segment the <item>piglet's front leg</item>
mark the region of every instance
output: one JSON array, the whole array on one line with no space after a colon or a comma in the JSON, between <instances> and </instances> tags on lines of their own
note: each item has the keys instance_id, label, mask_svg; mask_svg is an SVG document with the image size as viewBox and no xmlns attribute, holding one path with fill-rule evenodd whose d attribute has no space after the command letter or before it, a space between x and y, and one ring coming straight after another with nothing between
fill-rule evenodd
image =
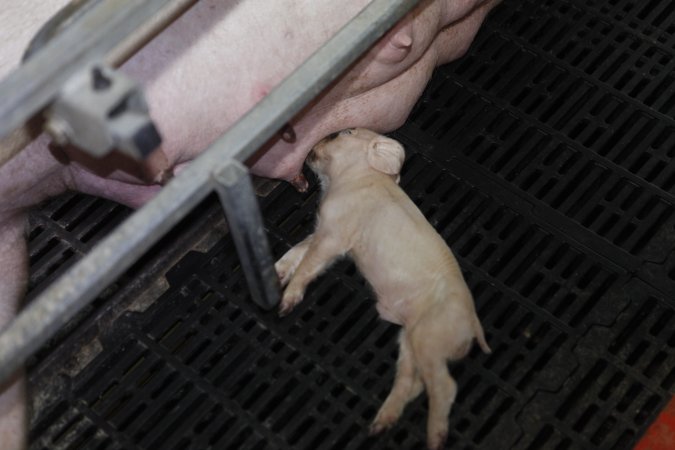
<instances>
[{"instance_id":1,"label":"piglet's front leg","mask_svg":"<svg viewBox=\"0 0 675 450\"><path fill-rule=\"evenodd\" d=\"M307 285L340 255L345 253L344 246L336 239L315 234L292 249L275 265L279 274L279 266L287 265L292 266L293 259L298 257L304 250L304 254L291 277L285 290L282 299L279 311L280 316L284 316L291 312L295 306L302 301ZM304 244L307 249L302 249ZM295 252L290 256L288 254L292 252ZM288 256L287 261L283 260Z\"/></svg>"},{"instance_id":2,"label":"piglet's front leg","mask_svg":"<svg viewBox=\"0 0 675 450\"><path fill-rule=\"evenodd\" d=\"M304 257L312 241L313 235L310 235L301 242L294 246L283 255L275 264L275 269L282 287L286 286L295 272L300 263Z\"/></svg>"}]
</instances>

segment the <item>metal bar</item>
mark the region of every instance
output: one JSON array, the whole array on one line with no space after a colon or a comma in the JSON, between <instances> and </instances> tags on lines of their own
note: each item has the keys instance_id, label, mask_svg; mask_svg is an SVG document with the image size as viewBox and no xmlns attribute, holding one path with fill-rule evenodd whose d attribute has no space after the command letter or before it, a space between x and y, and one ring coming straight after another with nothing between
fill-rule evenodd
<instances>
[{"instance_id":1,"label":"metal bar","mask_svg":"<svg viewBox=\"0 0 675 450\"><path fill-rule=\"evenodd\" d=\"M125 37L118 44L111 48L105 58L101 55L102 59L112 67L118 67L122 64L151 39L163 30L195 4L197 0L166 0L165 6L156 14L151 17L131 34ZM1 166L28 145L40 132L42 128L42 118L38 116L33 116L30 123L16 128L6 136L0 139L0 166ZM38 51L62 31L54 29L44 29L44 27L60 27L58 23L51 24L53 17L34 38L29 49L33 56L38 55ZM95 0L99 4L108 0ZM4 85L0 85L0 90L4 89ZM91 42L89 39L83 42ZM26 110L26 115L30 111Z\"/></svg>"},{"instance_id":2,"label":"metal bar","mask_svg":"<svg viewBox=\"0 0 675 450\"><path fill-rule=\"evenodd\" d=\"M141 48L166 28L195 4L198 0L168 0L165 6L155 15L134 31L134 33L123 40L110 53L104 60L112 67L119 67Z\"/></svg>"},{"instance_id":3,"label":"metal bar","mask_svg":"<svg viewBox=\"0 0 675 450\"><path fill-rule=\"evenodd\" d=\"M131 216L22 311L19 315L0 335L0 383L13 373L40 346L105 287L118 277L212 190L208 178L231 159L245 161L286 123L366 50L420 0L373 0L370 4L248 113L235 124L206 151L163 188L155 198Z\"/></svg>"},{"instance_id":4,"label":"metal bar","mask_svg":"<svg viewBox=\"0 0 675 450\"><path fill-rule=\"evenodd\" d=\"M101 59L107 64L114 68L118 67L122 64L149 41L162 31L195 4L198 0L167 0L164 7L156 14L151 17L114 47L110 51L104 59L102 54ZM23 56L24 62L34 55L56 36L66 30L89 10L98 4L109 0L72 0L47 21L33 38Z\"/></svg>"},{"instance_id":5,"label":"metal bar","mask_svg":"<svg viewBox=\"0 0 675 450\"><path fill-rule=\"evenodd\" d=\"M229 230L233 238L241 264L253 301L263 308L268 310L274 308L280 301L280 287L256 197L247 168L241 163L235 160L230 160L218 173L214 174L215 187L225 211Z\"/></svg>"},{"instance_id":6,"label":"metal bar","mask_svg":"<svg viewBox=\"0 0 675 450\"><path fill-rule=\"evenodd\" d=\"M95 62L125 39L146 22L161 13L161 9L170 0L105 0L94 6L70 27L57 35L36 55L14 71L0 84L0 138L5 136L21 125L35 114L56 96L64 82L78 70Z\"/></svg>"}]
</instances>

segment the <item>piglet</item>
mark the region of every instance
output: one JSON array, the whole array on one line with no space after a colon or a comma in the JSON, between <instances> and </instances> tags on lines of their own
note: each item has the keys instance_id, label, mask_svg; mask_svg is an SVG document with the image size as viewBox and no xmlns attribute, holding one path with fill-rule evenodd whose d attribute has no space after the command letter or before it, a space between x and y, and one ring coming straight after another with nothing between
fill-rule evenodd
<instances>
[{"instance_id":1,"label":"piglet","mask_svg":"<svg viewBox=\"0 0 675 450\"><path fill-rule=\"evenodd\" d=\"M483 352L491 353L475 310L472 297L456 260L445 242L410 199L398 185L400 171L405 156L403 147L396 141L366 129L346 129L328 136L314 146L307 159L307 164L318 175L323 191L315 232L290 250L276 263L275 268L285 289L280 308L280 315L288 314L302 299L307 285L338 257L348 254L373 288L377 298L376 308L383 319L402 326L397 372L392 390L377 414L370 430L373 435L393 425L399 418L406 404L426 389L429 401L427 440L429 449L439 449L444 443L448 429L447 418L457 393L457 384L448 372L447 361L463 358L469 351L475 337Z\"/></svg>"}]
</instances>

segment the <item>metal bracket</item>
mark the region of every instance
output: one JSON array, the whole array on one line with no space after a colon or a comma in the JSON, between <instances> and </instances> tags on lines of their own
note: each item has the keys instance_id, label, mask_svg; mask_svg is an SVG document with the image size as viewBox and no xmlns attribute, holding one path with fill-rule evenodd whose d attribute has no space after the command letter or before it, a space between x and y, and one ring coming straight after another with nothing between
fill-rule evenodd
<instances>
[{"instance_id":1,"label":"metal bracket","mask_svg":"<svg viewBox=\"0 0 675 450\"><path fill-rule=\"evenodd\" d=\"M235 160L229 160L223 168L214 173L212 177L225 212L228 223L249 288L253 301L261 307L268 310L277 306L280 300L280 287L255 194L247 169L243 164Z\"/></svg>"},{"instance_id":2,"label":"metal bracket","mask_svg":"<svg viewBox=\"0 0 675 450\"><path fill-rule=\"evenodd\" d=\"M97 157L101 157L117 148L134 159L143 159L159 146L161 138L148 113L148 108L140 86L135 82L122 74L105 66L96 64L74 74L65 84L56 99L46 111L47 122L45 128L59 145L71 144Z\"/></svg>"}]
</instances>

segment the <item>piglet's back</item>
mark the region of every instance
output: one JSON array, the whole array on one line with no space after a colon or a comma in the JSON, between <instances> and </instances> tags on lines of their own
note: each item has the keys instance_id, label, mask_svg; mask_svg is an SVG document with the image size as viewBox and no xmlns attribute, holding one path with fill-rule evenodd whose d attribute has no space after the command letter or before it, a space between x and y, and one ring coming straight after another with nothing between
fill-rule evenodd
<instances>
[{"instance_id":1,"label":"piglet's back","mask_svg":"<svg viewBox=\"0 0 675 450\"><path fill-rule=\"evenodd\" d=\"M416 291L430 288L442 279L460 284L459 289L466 289L459 266L446 243L402 189L392 181L381 185L369 195L363 206L369 213L363 215L361 229L351 253L359 269L370 282L378 294L387 297L400 294L411 289Z\"/></svg>"}]
</instances>

